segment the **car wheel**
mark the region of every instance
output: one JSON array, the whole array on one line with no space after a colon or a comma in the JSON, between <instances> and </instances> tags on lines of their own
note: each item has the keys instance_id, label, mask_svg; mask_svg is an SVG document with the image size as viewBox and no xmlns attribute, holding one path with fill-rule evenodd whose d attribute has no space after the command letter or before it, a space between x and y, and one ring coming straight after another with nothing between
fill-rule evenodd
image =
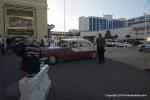
<instances>
[{"instance_id":1,"label":"car wheel","mask_svg":"<svg viewBox=\"0 0 150 100\"><path fill-rule=\"evenodd\" d=\"M139 49L140 52L144 51L142 50L144 49Z\"/></svg>"},{"instance_id":2,"label":"car wheel","mask_svg":"<svg viewBox=\"0 0 150 100\"><path fill-rule=\"evenodd\" d=\"M95 53L91 54L91 59L96 59L97 55L98 54Z\"/></svg>"},{"instance_id":3,"label":"car wheel","mask_svg":"<svg viewBox=\"0 0 150 100\"><path fill-rule=\"evenodd\" d=\"M57 56L53 55L52 55L50 56L49 56L48 60L49 64L55 64L59 61L58 60Z\"/></svg>"}]
</instances>

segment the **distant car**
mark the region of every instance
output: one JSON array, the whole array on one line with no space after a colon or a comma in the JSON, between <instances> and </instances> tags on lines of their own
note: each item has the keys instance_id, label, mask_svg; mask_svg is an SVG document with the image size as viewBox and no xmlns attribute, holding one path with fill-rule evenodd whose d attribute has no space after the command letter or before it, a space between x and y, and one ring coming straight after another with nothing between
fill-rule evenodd
<instances>
[{"instance_id":1,"label":"distant car","mask_svg":"<svg viewBox=\"0 0 150 100\"><path fill-rule=\"evenodd\" d=\"M150 41L148 42L144 42L143 44L139 45L138 46L140 52L148 50L150 50Z\"/></svg>"},{"instance_id":2,"label":"distant car","mask_svg":"<svg viewBox=\"0 0 150 100\"><path fill-rule=\"evenodd\" d=\"M124 48L128 47L132 47L132 44L131 44L127 42L117 42L116 45L118 47L124 47Z\"/></svg>"},{"instance_id":3,"label":"distant car","mask_svg":"<svg viewBox=\"0 0 150 100\"><path fill-rule=\"evenodd\" d=\"M95 58L96 56L96 48L94 46L90 41L83 39L73 38L69 38L71 39L63 39L59 41L58 46L59 47L40 47L41 51L41 56L44 58L48 58L48 62L51 64L54 64L58 62L70 60L80 59L87 58ZM29 50L32 48L28 47L27 50ZM31 49L34 50L34 48Z\"/></svg>"},{"instance_id":4,"label":"distant car","mask_svg":"<svg viewBox=\"0 0 150 100\"><path fill-rule=\"evenodd\" d=\"M106 46L109 47L126 47L127 46L127 42L126 42L122 40L113 40L109 39L109 41L107 38L106 42Z\"/></svg>"}]
</instances>

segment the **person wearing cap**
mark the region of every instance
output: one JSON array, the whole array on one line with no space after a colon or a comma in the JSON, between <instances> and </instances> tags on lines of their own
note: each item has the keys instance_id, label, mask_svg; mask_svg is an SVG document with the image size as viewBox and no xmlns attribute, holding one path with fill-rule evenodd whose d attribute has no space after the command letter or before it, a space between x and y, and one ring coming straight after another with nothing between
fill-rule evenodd
<instances>
[{"instance_id":1,"label":"person wearing cap","mask_svg":"<svg viewBox=\"0 0 150 100\"><path fill-rule=\"evenodd\" d=\"M103 38L101 34L97 34L100 36L96 39L96 43L94 43L98 46L97 47L98 61L98 63L105 63L105 56L104 58L105 48L106 42L104 38Z\"/></svg>"}]
</instances>

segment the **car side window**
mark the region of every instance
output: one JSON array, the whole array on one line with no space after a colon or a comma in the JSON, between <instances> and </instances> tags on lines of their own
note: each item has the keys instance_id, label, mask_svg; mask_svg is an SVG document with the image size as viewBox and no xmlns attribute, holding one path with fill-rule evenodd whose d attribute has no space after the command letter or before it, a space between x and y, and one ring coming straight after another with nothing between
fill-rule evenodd
<instances>
[{"instance_id":1,"label":"car side window","mask_svg":"<svg viewBox=\"0 0 150 100\"><path fill-rule=\"evenodd\" d=\"M78 47L78 43L73 41L71 45L71 47L76 48Z\"/></svg>"},{"instance_id":2,"label":"car side window","mask_svg":"<svg viewBox=\"0 0 150 100\"><path fill-rule=\"evenodd\" d=\"M68 42L66 41L60 41L59 44L59 46L64 47L68 47Z\"/></svg>"},{"instance_id":3,"label":"car side window","mask_svg":"<svg viewBox=\"0 0 150 100\"><path fill-rule=\"evenodd\" d=\"M91 47L92 45L90 43L86 42L80 42L80 47Z\"/></svg>"}]
</instances>

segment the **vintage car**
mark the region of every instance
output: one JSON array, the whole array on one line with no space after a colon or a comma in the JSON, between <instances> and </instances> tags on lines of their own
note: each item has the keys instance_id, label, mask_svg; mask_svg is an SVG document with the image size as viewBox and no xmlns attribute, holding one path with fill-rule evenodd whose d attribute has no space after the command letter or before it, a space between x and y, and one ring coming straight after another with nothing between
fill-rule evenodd
<instances>
[{"instance_id":1,"label":"vintage car","mask_svg":"<svg viewBox=\"0 0 150 100\"><path fill-rule=\"evenodd\" d=\"M84 39L72 38L68 39L63 39L59 41L58 46L54 47L40 47L41 53L41 57L44 58L48 58L48 62L51 64L56 64L54 63L70 60L74 60L86 58L95 58L96 56L96 49L93 44L89 41ZM31 48L33 52L36 49L28 47L27 50L31 50Z\"/></svg>"}]
</instances>

